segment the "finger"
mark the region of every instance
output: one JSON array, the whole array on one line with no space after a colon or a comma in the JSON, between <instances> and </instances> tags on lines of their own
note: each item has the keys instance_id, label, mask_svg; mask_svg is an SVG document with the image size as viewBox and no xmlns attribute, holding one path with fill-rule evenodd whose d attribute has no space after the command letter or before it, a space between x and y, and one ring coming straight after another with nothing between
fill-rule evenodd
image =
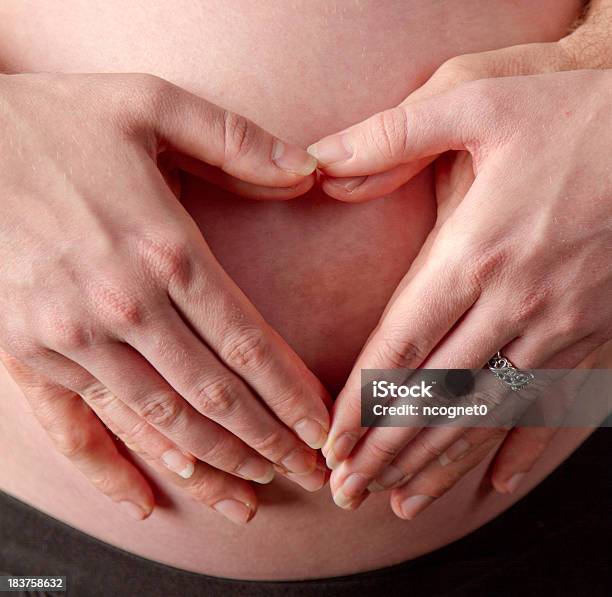
<instances>
[{"instance_id":1,"label":"finger","mask_svg":"<svg viewBox=\"0 0 612 597\"><path fill-rule=\"evenodd\" d=\"M485 378L470 397L470 403L477 399L489 404L491 412L487 422L478 419L478 426L487 426L485 430L477 429L462 430L460 418L455 425L423 430L406 448L401 442L401 433L385 428L372 429L364 439L364 444L374 444L361 452L382 452L375 447L384 443L386 451L386 459L375 460L366 456L351 458L351 467L364 467L370 475L392 460L394 453L402 452L391 466L385 466L376 479L377 485L384 488L404 481L414 475L431 461L438 458L444 462L460 457L467 449L487 440L489 435L495 435L495 426L506 426L528 406L529 402L515 400L516 396L510 393L500 394L497 381L493 376ZM551 367L558 366L560 358L567 358L566 339L551 337L549 331L543 326L527 337L538 338L536 350L533 340L525 341L522 337L512 342L520 327L516 321L498 316L497 301L480 299L426 359L425 366L434 369L479 369L503 346L505 355L514 363L521 363L523 368L533 368L547 361ZM413 428L403 434L409 440L415 435ZM499 405L500 400L504 401L503 410ZM394 433L394 441L389 440Z\"/></svg>"},{"instance_id":2,"label":"finger","mask_svg":"<svg viewBox=\"0 0 612 597\"><path fill-rule=\"evenodd\" d=\"M353 203L358 203L385 196L395 191L405 184L434 160L434 156L399 165L381 173L355 177L339 177L323 176L321 182L321 188L328 195L337 200Z\"/></svg>"},{"instance_id":3,"label":"finger","mask_svg":"<svg viewBox=\"0 0 612 597\"><path fill-rule=\"evenodd\" d=\"M542 411L547 402L554 401L552 414L549 410L544 415L548 427L530 429L527 433L527 439L536 443L542 441L541 449L551 439L567 411L568 403L559 397L565 387L573 396L577 392L576 385L581 383L582 377L564 375L562 371L556 374L541 369L535 373L541 380L536 379L537 387L532 390L530 385L517 392L506 390L495 377L484 371L479 375L477 384L469 398L471 403L478 399L489 403L491 412L485 419L475 418L466 429L461 418L456 420L456 425L425 429L404 448L401 453L376 481L376 488L382 489L401 484L419 474L431 462L437 460L443 467L464 458L483 444L507 432L529 407ZM559 362L567 362L568 355L577 353L573 346L568 350L562 350L551 357L542 355L530 362L535 366L542 363L548 368ZM542 451L533 449L526 442L525 446L529 451L521 455L516 464L520 467L525 462L535 463ZM512 352L514 358L529 363L526 354ZM510 354L512 343L504 350L503 355ZM510 431L510 436L518 430Z\"/></svg>"},{"instance_id":4,"label":"finger","mask_svg":"<svg viewBox=\"0 0 612 597\"><path fill-rule=\"evenodd\" d=\"M444 466L437 460L431 462L425 470L402 486L392 490L390 500L392 509L397 516L403 519L411 520L432 504L454 486L486 457L501 440L496 435L480 445L468 455L460 460Z\"/></svg>"},{"instance_id":5,"label":"finger","mask_svg":"<svg viewBox=\"0 0 612 597\"><path fill-rule=\"evenodd\" d=\"M207 247L203 244L202 251L193 256L192 270L207 274L191 276L186 282L177 280L169 289L171 299L179 312L190 324L198 335L218 356L221 362L247 383L280 420L294 431L296 435L312 448L317 449L323 445L329 428L329 414L326 406L329 396L319 381L290 347L266 322L216 262L212 263ZM159 351L151 353L157 344L148 341L138 350L147 351L148 357L172 379L192 373L170 361L167 354ZM195 335L182 334L178 349L184 348L196 351L201 344ZM177 322L162 331L177 339Z\"/></svg>"},{"instance_id":6,"label":"finger","mask_svg":"<svg viewBox=\"0 0 612 597\"><path fill-rule=\"evenodd\" d=\"M246 479L262 483L270 482L274 474L271 464L217 424L201 416L167 384L143 357L126 345L118 343L109 343L94 350L66 351L68 359L60 354L47 356L36 364L38 370L47 370L50 377L77 393L90 403L102 406L112 397L118 396L140 417L188 454Z\"/></svg>"},{"instance_id":7,"label":"finger","mask_svg":"<svg viewBox=\"0 0 612 597\"><path fill-rule=\"evenodd\" d=\"M220 406L262 408L240 378L256 392L279 419L310 447L317 449L324 443L329 427L329 413L325 402L332 402L323 386L286 342L268 325L244 294L223 270L197 229L189 239L160 240L152 238L143 251L141 282L149 283L151 279L158 280L168 290L168 296L162 295L154 305L150 299L133 300L141 294L138 287L126 289L133 282L128 280L120 302L114 298L96 307L103 309L109 335L129 343L148 359L179 393L186 392L197 400L199 391L203 391L202 400L207 397L206 390L222 392L208 403L215 408L215 398ZM263 443L262 449L281 452L276 435L281 434L281 449L290 441L296 442L277 425L278 433L260 438ZM202 362L207 362L219 378L206 377ZM262 433L270 428L262 425L247 427L250 431ZM305 450L312 471L315 461L314 452ZM161 181L161 174L155 169L149 174ZM245 402L232 400L248 396L253 399ZM227 419L230 423L243 421L241 417ZM153 185L152 194L158 193L158 185ZM181 363L177 361L176 354L185 357ZM292 467L292 472L303 472Z\"/></svg>"},{"instance_id":8,"label":"finger","mask_svg":"<svg viewBox=\"0 0 612 597\"><path fill-rule=\"evenodd\" d=\"M581 388L588 379L588 372L595 364L598 351L593 351L579 363L577 368L556 383L550 394L555 400L556 409L552 413L546 412L546 427L517 427L510 432L498 451L492 468L491 477L492 483L496 490L502 493L513 493L520 484L523 478L533 467L552 440L577 398ZM563 351L554 360L559 363L573 363L584 348L588 350L588 344L580 343L569 350Z\"/></svg>"},{"instance_id":9,"label":"finger","mask_svg":"<svg viewBox=\"0 0 612 597\"><path fill-rule=\"evenodd\" d=\"M147 90L150 108L148 114L151 125L164 145L169 149L183 153L218 168L235 177L257 185L286 187L297 184L302 177L312 175L316 167L316 161L303 149L293 144L279 140L243 116L230 112L161 79L147 78Z\"/></svg>"},{"instance_id":10,"label":"finger","mask_svg":"<svg viewBox=\"0 0 612 597\"><path fill-rule=\"evenodd\" d=\"M357 203L377 198L393 192L406 183L418 173L434 161L440 154L433 154L427 157L413 160L390 168L380 173L361 176L338 177L328 176L324 178L321 185L324 192L336 200ZM446 75L448 68L439 68L426 83L411 93L399 106L406 107L423 100L428 99L451 89L462 82L475 78L483 78L485 77L458 78Z\"/></svg>"},{"instance_id":11,"label":"finger","mask_svg":"<svg viewBox=\"0 0 612 597\"><path fill-rule=\"evenodd\" d=\"M332 427L323 450L330 468L336 468L350 453L363 431L360 427L361 415L361 369L415 369L421 365L433 349L477 299L480 293L477 279L467 274L463 265L449 263L441 256L450 254L436 241L430 252L430 266L419 270L415 276L408 273L409 280L390 305L365 346L335 404Z\"/></svg>"},{"instance_id":12,"label":"finger","mask_svg":"<svg viewBox=\"0 0 612 597\"><path fill-rule=\"evenodd\" d=\"M156 468L164 467L184 479L188 479L193 475L195 468L195 458L190 454L184 452L155 429L146 421L140 417L125 404L105 388L99 388L94 399L86 402L108 429L123 442L125 446Z\"/></svg>"},{"instance_id":13,"label":"finger","mask_svg":"<svg viewBox=\"0 0 612 597\"><path fill-rule=\"evenodd\" d=\"M492 482L496 490L501 493L512 493L516 490L525 474L530 470L543 453L558 430L557 428L539 427L517 427L510 432L499 451L496 460Z\"/></svg>"},{"instance_id":14,"label":"finger","mask_svg":"<svg viewBox=\"0 0 612 597\"><path fill-rule=\"evenodd\" d=\"M97 489L111 499L124 507L127 513L138 520L142 520L150 515L155 505L154 497L151 488L138 469L119 453L115 444L99 420L79 396L69 390L51 382L9 355L3 354L2 359L8 371L22 390L32 409L34 415L46 431L56 449L72 462Z\"/></svg>"},{"instance_id":15,"label":"finger","mask_svg":"<svg viewBox=\"0 0 612 597\"><path fill-rule=\"evenodd\" d=\"M372 481L384 470L386 471L408 441L419 432L419 428L391 427L369 429L352 451L350 457L342 461L331 473L330 483L333 499L336 505L344 509L355 510L365 499L368 492L372 490Z\"/></svg>"},{"instance_id":16,"label":"finger","mask_svg":"<svg viewBox=\"0 0 612 597\"><path fill-rule=\"evenodd\" d=\"M339 178L325 176L321 173L321 186L325 193L337 200L353 203L360 203L388 195L399 189L415 177L421 170L435 161L436 170L435 172L436 186L441 182L448 188L452 186L452 196L454 200L450 202L445 192L443 202L441 194L437 193L438 211L437 225L441 226L447 218L443 217L445 213L449 215L465 196L474 179L471 163L464 163L464 167L455 169L453 165L459 160L472 160L471 154L465 152L448 152L442 156L429 157L398 166L382 173L367 176ZM463 174L457 180L456 173ZM453 175L453 181L449 180L449 175ZM444 214L440 209L444 204Z\"/></svg>"},{"instance_id":17,"label":"finger","mask_svg":"<svg viewBox=\"0 0 612 597\"><path fill-rule=\"evenodd\" d=\"M294 473L305 474L314 471L317 455L270 413L244 382L225 367L191 331L176 314L169 313L145 338L132 341L135 347L190 405L209 420L216 422L270 461L275 463ZM189 359L179 361L172 355L189 355ZM268 391L274 391L273 384ZM303 431L297 424L297 431Z\"/></svg>"},{"instance_id":18,"label":"finger","mask_svg":"<svg viewBox=\"0 0 612 597\"><path fill-rule=\"evenodd\" d=\"M439 458L444 463L460 456L467 447L481 444L497 433L497 428L509 425L519 410L527 407L530 402L514 400L515 396L502 391L502 386L487 370L477 375L475 388L467 398L468 406L479 402L489 405L491 412L486 421L479 417L472 421L467 417L461 417L455 420L453 425L438 426L421 430L418 426L404 427L375 427L370 429L353 451L350 458L332 475L332 482L342 485L348 477L362 479L362 488L369 487L373 490L391 487L404 482L426 466L431 461ZM510 322L498 316L497 310L490 309L487 302L481 299L464 315L462 319L426 359L425 366L434 369L479 369L502 347L515 337L516 331ZM477 425L486 429L462 429L463 419L468 426ZM343 500L347 492L340 487L338 499ZM374 485L369 485L372 479L376 480ZM353 492L350 497L356 497Z\"/></svg>"},{"instance_id":19,"label":"finger","mask_svg":"<svg viewBox=\"0 0 612 597\"><path fill-rule=\"evenodd\" d=\"M180 486L190 495L199 502L209 506L233 523L241 525L248 523L256 514L258 507L257 496L250 483L244 480L234 477L203 462L197 462L194 473L188 480L176 479L176 483Z\"/></svg>"},{"instance_id":20,"label":"finger","mask_svg":"<svg viewBox=\"0 0 612 597\"><path fill-rule=\"evenodd\" d=\"M459 426L453 426L429 428L424 429L409 443L404 448L389 467L382 472L369 487L370 491L383 491L404 485L412 479L424 474L432 463L437 463L442 467L450 465L457 462L478 449L485 443L504 437L509 427L500 425L495 427L485 427L463 428ZM443 470L436 466L435 471Z\"/></svg>"},{"instance_id":21,"label":"finger","mask_svg":"<svg viewBox=\"0 0 612 597\"><path fill-rule=\"evenodd\" d=\"M410 435L411 442L401 446L393 445L393 449L399 452L391 464L383 469L370 487L372 491L385 489L404 483L426 467L432 460L438 460L444 465L463 457L469 451L511 426L514 422L530 404L540 390L522 390L523 394L513 393L485 368L474 377L474 386L462 402L456 406L482 404L488 408L487 417L457 417L451 425L428 427ZM477 303L467 314L449 336L435 349L426 362L427 367L435 369L480 369L497 351L499 346L505 346L515 333L509 321L490 319L494 312ZM363 441L371 441L369 436L384 433L388 428L378 428L370 431ZM515 356L520 362L535 366L542 361L528 361L520 354ZM370 471L375 468L373 463L368 463Z\"/></svg>"},{"instance_id":22,"label":"finger","mask_svg":"<svg viewBox=\"0 0 612 597\"><path fill-rule=\"evenodd\" d=\"M172 159L173 163L178 167L191 174L207 181L236 195L256 200L288 200L303 195L311 189L315 182L315 176L309 176L299 180L296 184L285 187L274 187L258 185L243 181L203 162L187 156L176 154Z\"/></svg>"},{"instance_id":23,"label":"finger","mask_svg":"<svg viewBox=\"0 0 612 597\"><path fill-rule=\"evenodd\" d=\"M76 390L89 402L103 403L108 401L109 393L118 397L138 415L183 450L215 467L243 478L261 483L269 483L274 475L271 464L237 437L208 418L203 417L197 412L166 383L146 360L129 346L119 343L109 343L96 349L69 356L90 373L92 377L80 379ZM206 363L200 365L206 368Z\"/></svg>"},{"instance_id":24,"label":"finger","mask_svg":"<svg viewBox=\"0 0 612 597\"><path fill-rule=\"evenodd\" d=\"M164 472L161 464L184 479L191 479L196 467L204 463L194 463L190 454L186 455L122 402L101 386L95 393L96 398L92 402L92 408L109 429L123 441L127 446L155 468ZM250 488L245 494L245 486L239 481L224 480L225 485L233 490L226 498L240 501L253 512L247 517L244 508L234 505L227 514L233 522L245 522L236 518L249 520L255 514L256 502L252 497ZM284 467L275 467L278 473L311 492L318 491L326 482L326 468L318 461L316 469L308 474L296 474L288 472ZM179 485L199 501L203 499L200 483ZM206 472L205 476L210 478L212 473ZM227 508L222 508L219 512L224 513Z\"/></svg>"},{"instance_id":25,"label":"finger","mask_svg":"<svg viewBox=\"0 0 612 597\"><path fill-rule=\"evenodd\" d=\"M387 171L400 165L436 155L449 150L468 149L474 136L481 139L484 128L482 121L486 119L486 106L479 106L478 118L476 119L470 102L465 101L466 94L464 89L448 91L423 101L395 107L377 114L364 121L341 132L324 138L308 148L308 152L315 157L326 176L349 177L369 175Z\"/></svg>"},{"instance_id":26,"label":"finger","mask_svg":"<svg viewBox=\"0 0 612 597\"><path fill-rule=\"evenodd\" d=\"M496 414L499 410L498 403L506 399L507 391L490 372L484 371L475 377L474 386L467 397L457 397L455 406L471 406L485 402L491 403L494 411L485 421L482 417L458 416L449 424L426 427L428 420L412 417L408 427L371 427L355 447L348 458L332 473L331 485L335 488L334 501L343 508L353 500L367 487L371 491L379 491L403 484L434 459L449 460L446 450L451 447L450 453L453 457L466 438L474 443L482 443L497 432L497 428L513 413L513 409L503 409L504 413ZM482 426L486 429L465 429L464 426Z\"/></svg>"},{"instance_id":27,"label":"finger","mask_svg":"<svg viewBox=\"0 0 612 597\"><path fill-rule=\"evenodd\" d=\"M257 509L257 499L251 487L246 482L221 472L201 462L196 462L182 452L165 437L157 431L122 402L108 392L105 400L96 399L92 404L92 408L105 425L128 447L161 473L174 472L182 479L172 476L171 480L193 498L212 507L232 522L242 525L252 519Z\"/></svg>"},{"instance_id":28,"label":"finger","mask_svg":"<svg viewBox=\"0 0 612 597\"><path fill-rule=\"evenodd\" d=\"M195 500L211 507L217 512L235 524L244 524L250 521L256 513L258 504L255 492L247 481L234 477L203 462L195 461L188 471L181 470L178 477L173 475L170 480ZM118 399L113 399L109 392L108 400L94 402L103 422L131 448L162 474L168 474L168 470L173 470L176 463L176 450L166 438L155 430Z\"/></svg>"},{"instance_id":29,"label":"finger","mask_svg":"<svg viewBox=\"0 0 612 597\"><path fill-rule=\"evenodd\" d=\"M441 65L436 71L423 85L412 92L400 105L406 107L447 92L466 82L493 77L515 76L568 69L568 64L557 44L546 43L523 45L491 51L454 57ZM394 191L434 160L438 155L437 154L413 163L398 166L381 173L363 177L327 178L322 186L324 191L333 198L344 201L359 202L376 198Z\"/></svg>"},{"instance_id":30,"label":"finger","mask_svg":"<svg viewBox=\"0 0 612 597\"><path fill-rule=\"evenodd\" d=\"M26 393L31 402L35 415L42 417L41 423L49 429L52 438L64 438L63 432L73 433L76 429L77 433L87 434L88 419L92 419L103 432L102 440L110 447L103 451L97 441L92 444L92 458L101 463L88 464L88 453L75 453L70 442L74 441L76 446L86 447L88 443L78 439L68 440L60 439L59 450L68 449L68 454L97 487L113 499L118 500L124 493L124 486L131 493L120 502L132 516L141 519L145 507L148 516L154 505L152 492L140 472L118 452L116 447L96 417L79 396L65 388L41 380L39 375L22 367L29 377L21 377L18 370L16 374L16 381L52 390L43 404L39 396ZM171 480L195 499L209 506L232 522L242 525L252 519L257 509L257 498L249 483L214 468L202 462L196 462L189 472L182 468L178 476L173 475ZM94 394L99 397L106 396L105 400L91 400L109 429L123 439L160 472L165 473L181 465L176 460L176 454L168 454L174 447L164 436L147 426L138 415L102 388L98 388ZM78 419L66 416L70 413L62 407L63 400L58 400L60 392L67 394L71 405L78 405L84 414ZM69 374L72 379L82 379L87 373L75 365L74 371ZM134 495L143 492L148 501L136 501ZM107 451L111 451L112 458L104 458ZM49 417L55 411L59 416Z\"/></svg>"},{"instance_id":31,"label":"finger","mask_svg":"<svg viewBox=\"0 0 612 597\"><path fill-rule=\"evenodd\" d=\"M323 461L317 458L316 467L311 473L303 474L297 474L289 472L283 467L274 466L277 472L293 482L299 485L308 492L315 492L321 489L325 484L329 478L329 472Z\"/></svg>"}]
</instances>

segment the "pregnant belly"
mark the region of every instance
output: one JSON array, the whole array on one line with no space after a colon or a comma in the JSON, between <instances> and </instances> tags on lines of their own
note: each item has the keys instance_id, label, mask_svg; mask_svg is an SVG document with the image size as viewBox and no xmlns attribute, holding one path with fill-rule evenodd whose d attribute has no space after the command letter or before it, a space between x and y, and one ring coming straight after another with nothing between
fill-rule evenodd
<instances>
[{"instance_id":1,"label":"pregnant belly","mask_svg":"<svg viewBox=\"0 0 612 597\"><path fill-rule=\"evenodd\" d=\"M535 6L529 1L404 2L326 2L299 0L282 9L278 2L225 2L176 0L169 2L94 3L84 0L48 3L42 11L36 2L5 0L0 8L0 63L6 71L117 72L143 71L160 75L225 107L241 112L282 138L304 145L400 101L450 56L525 42L558 39L576 15L580 2L548 0ZM256 578L294 578L342 574L398 562L434 549L472 530L516 500L480 489L486 462L455 491L410 524L391 515L386 496L371 497L357 514L335 509L327 490L310 496L279 480L260 491L261 510L249 527L238 530L150 474L158 485L161 505L145 524L130 523L53 452L4 372L0 372L0 487L86 532L134 552L187 569L225 576ZM366 205L350 206L334 202L317 191L287 203L255 203L224 193L195 178L185 177L181 199L201 228L218 259L268 320L283 335L334 394L341 387L355 357L397 283L408 268L436 217L429 169L394 194ZM575 447L585 432L564 432L524 487L534 485Z\"/></svg>"}]
</instances>

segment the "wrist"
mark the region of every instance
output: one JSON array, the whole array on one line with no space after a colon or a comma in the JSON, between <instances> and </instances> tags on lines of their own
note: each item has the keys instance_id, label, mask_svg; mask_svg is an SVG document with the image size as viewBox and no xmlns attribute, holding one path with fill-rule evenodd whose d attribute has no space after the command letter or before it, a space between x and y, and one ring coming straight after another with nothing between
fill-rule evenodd
<instances>
[{"instance_id":1,"label":"wrist","mask_svg":"<svg viewBox=\"0 0 612 597\"><path fill-rule=\"evenodd\" d=\"M587 15L584 22L571 33L557 43L572 65L572 70L585 69L612 69L612 7L600 7L595 13Z\"/></svg>"}]
</instances>

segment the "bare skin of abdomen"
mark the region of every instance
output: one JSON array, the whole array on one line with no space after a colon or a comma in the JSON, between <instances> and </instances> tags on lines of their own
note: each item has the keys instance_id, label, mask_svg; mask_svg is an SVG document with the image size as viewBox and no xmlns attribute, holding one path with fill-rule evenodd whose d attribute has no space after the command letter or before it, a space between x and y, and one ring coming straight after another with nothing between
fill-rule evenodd
<instances>
[{"instance_id":1,"label":"bare skin of abdomen","mask_svg":"<svg viewBox=\"0 0 612 597\"><path fill-rule=\"evenodd\" d=\"M0 8L0 65L5 71L116 72L149 72L165 78L216 103L246 115L275 134L303 146L400 101L424 81L447 57L527 42L562 38L581 8L579 0L497 0L436 1L408 0L383 2L298 0L293 2L190 0L93 3L87 0L44 3L4 0ZM426 553L464 535L505 509L558 465L587 436L585 431L562 430L516 496L495 495L486 479L486 462L413 522L400 520L391 513L386 493L371 496L357 512L345 512L334 506L327 488L312 495L280 479L258 490L261 506L255 519L245 527L234 526L149 471L162 497L153 515L145 522L132 522L113 504L99 494L53 449L5 372L0 369L0 488L85 532L140 555L201 573L240 578L308 578L350 573L389 565ZM341 387L356 356L393 291L419 249L436 216L430 169L391 196L360 206L341 205L314 190L304 197L285 203L253 202L235 197L195 179L185 178L181 197L222 264L268 320L281 333L334 394Z\"/></svg>"}]
</instances>

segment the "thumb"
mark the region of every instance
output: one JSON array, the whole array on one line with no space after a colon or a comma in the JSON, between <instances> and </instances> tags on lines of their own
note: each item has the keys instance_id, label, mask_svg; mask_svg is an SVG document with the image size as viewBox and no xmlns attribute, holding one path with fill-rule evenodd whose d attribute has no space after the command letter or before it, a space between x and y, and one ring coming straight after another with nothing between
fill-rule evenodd
<instances>
[{"instance_id":1,"label":"thumb","mask_svg":"<svg viewBox=\"0 0 612 597\"><path fill-rule=\"evenodd\" d=\"M224 109L157 77L147 77L145 82L148 110L144 111L145 125L154 131L163 147L195 158L246 182L271 187L286 187L296 185L316 170L316 161L303 149L293 144L282 141L244 117ZM142 109L139 116L144 117Z\"/></svg>"},{"instance_id":2,"label":"thumb","mask_svg":"<svg viewBox=\"0 0 612 597\"><path fill-rule=\"evenodd\" d=\"M484 52L456 56L443 63L423 85L415 90L401 103L400 107L406 108L450 91L466 83L477 80L543 73L575 69L574 63L565 46L558 42L526 44ZM396 167L385 166L380 174L373 169L357 176L350 169L356 166L358 162L344 163L332 163L328 155L322 155L317 143L308 150L323 162L327 157L328 164L321 167L330 178L323 180L323 188L328 195L342 201L359 202L389 194L404 184L438 157L435 151L417 160L404 160ZM377 147L376 143L386 143L386 137L376 132L376 128L383 129L385 123L377 123L372 134L379 135L370 140L375 154L390 150L389 146ZM391 129L396 136L395 124L391 118ZM351 127L333 137L349 132L356 127ZM388 158L384 163L389 164ZM345 178L332 178L336 176Z\"/></svg>"},{"instance_id":3,"label":"thumb","mask_svg":"<svg viewBox=\"0 0 612 597\"><path fill-rule=\"evenodd\" d=\"M421 101L398 106L374 115L366 120L341 132L324 138L307 149L315 158L326 175L337 177L363 176L384 172L403 164L452 150L467 149L470 140L481 133L481 108L474 105L477 100L475 89L468 90L467 85Z\"/></svg>"}]
</instances>

